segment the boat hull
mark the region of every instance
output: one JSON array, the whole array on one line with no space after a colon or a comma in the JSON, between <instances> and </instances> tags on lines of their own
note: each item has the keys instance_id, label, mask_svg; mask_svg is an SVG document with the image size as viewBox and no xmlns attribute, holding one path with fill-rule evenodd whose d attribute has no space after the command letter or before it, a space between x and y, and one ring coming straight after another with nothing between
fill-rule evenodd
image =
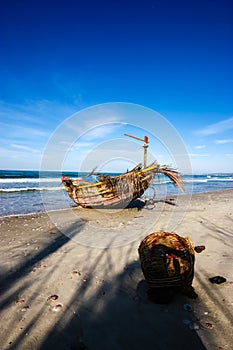
<instances>
[{"instance_id":1,"label":"boat hull","mask_svg":"<svg viewBox=\"0 0 233 350\"><path fill-rule=\"evenodd\" d=\"M78 205L84 208L114 208L119 207L124 208L134 201L142 196L143 194L154 181L155 174L162 173L170 177L174 184L182 190L182 181L178 173L165 166L162 167L156 164L153 164L143 169L134 169L124 174L113 177L107 175L97 174L100 181L96 183L94 183L87 181L75 179L71 179L63 176L61 179L65 189L72 200Z\"/></svg>"},{"instance_id":2,"label":"boat hull","mask_svg":"<svg viewBox=\"0 0 233 350\"><path fill-rule=\"evenodd\" d=\"M79 180L74 180L64 177L62 179L63 184L70 198L78 205L84 208L106 208L127 207L131 203L142 196L146 190L154 180L154 169L146 172L130 172L116 177L102 176L101 181L94 183L90 183L86 184Z\"/></svg>"}]
</instances>

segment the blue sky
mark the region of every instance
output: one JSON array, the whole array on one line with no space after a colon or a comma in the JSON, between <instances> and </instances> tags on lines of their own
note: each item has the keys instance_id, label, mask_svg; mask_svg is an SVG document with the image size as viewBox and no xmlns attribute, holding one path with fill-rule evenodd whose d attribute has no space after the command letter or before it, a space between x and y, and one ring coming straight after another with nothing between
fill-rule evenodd
<instances>
[{"instance_id":1,"label":"blue sky","mask_svg":"<svg viewBox=\"0 0 233 350\"><path fill-rule=\"evenodd\" d=\"M85 162L85 167L99 166L106 170L121 170L141 160L142 144L124 137L122 133L127 132L142 138L151 131L150 141L151 161L154 155L161 163L167 162L179 165L171 147L166 145L166 139L156 139L159 125L152 117L150 130L143 130L142 115L135 113L135 120L129 125L121 115L106 114L110 103L118 103L133 104L151 110L157 111L179 136L185 146L193 172L233 172L233 83L233 39L232 2L227 0L179 1L173 0L124 1L72 0L48 1L10 0L1 3L0 20L0 133L1 169L39 169L49 142L58 129L61 137L59 142L67 147L62 166L70 170L80 170ZM76 113L83 110L92 111L94 105L107 104L102 115L95 114L84 127L82 137L77 130L77 141L72 130L72 142L66 134L70 129L66 127L66 121ZM56 158L56 148L52 153ZM58 145L57 154L61 157ZM89 162L84 161L90 155ZM100 158L105 152L105 159ZM94 111L100 111L98 106Z\"/></svg>"}]
</instances>

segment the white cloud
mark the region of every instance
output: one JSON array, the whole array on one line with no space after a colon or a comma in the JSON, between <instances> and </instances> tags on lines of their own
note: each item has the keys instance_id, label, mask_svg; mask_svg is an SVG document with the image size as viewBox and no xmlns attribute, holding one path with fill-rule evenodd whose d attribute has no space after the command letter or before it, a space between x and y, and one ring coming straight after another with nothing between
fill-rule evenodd
<instances>
[{"instance_id":1,"label":"white cloud","mask_svg":"<svg viewBox=\"0 0 233 350\"><path fill-rule=\"evenodd\" d=\"M215 140L216 145L217 144L220 144L233 143L233 139L221 139L219 140Z\"/></svg>"},{"instance_id":2,"label":"white cloud","mask_svg":"<svg viewBox=\"0 0 233 350\"><path fill-rule=\"evenodd\" d=\"M3 159L7 159L14 158L19 160L19 163L21 158L25 158L25 157L29 160L31 160L32 156L31 155L32 151L34 153L35 157L39 157L41 156L40 151L31 149L29 153L29 149L27 150L20 148L16 148L15 150L12 146L12 149L11 149L0 147L0 152L2 160Z\"/></svg>"},{"instance_id":3,"label":"white cloud","mask_svg":"<svg viewBox=\"0 0 233 350\"><path fill-rule=\"evenodd\" d=\"M77 142L74 144L72 146L69 150L70 151L77 151L77 150L79 151L80 149L89 150L94 147L94 143L88 142L78 142L80 141Z\"/></svg>"},{"instance_id":4,"label":"white cloud","mask_svg":"<svg viewBox=\"0 0 233 350\"><path fill-rule=\"evenodd\" d=\"M10 123L19 121L21 122L41 124L41 118L39 118L32 113L32 108L31 108L26 104L22 105L12 104L5 103L4 101L0 101L0 119ZM35 112L36 111L36 109L38 114L38 109L35 108Z\"/></svg>"},{"instance_id":5,"label":"white cloud","mask_svg":"<svg viewBox=\"0 0 233 350\"><path fill-rule=\"evenodd\" d=\"M35 153L41 152L40 150L32 148L27 146L15 144L11 144L11 147L22 150Z\"/></svg>"},{"instance_id":6,"label":"white cloud","mask_svg":"<svg viewBox=\"0 0 233 350\"><path fill-rule=\"evenodd\" d=\"M2 135L6 135L10 138L15 138L15 137L19 138L23 138L28 137L26 138L41 137L47 137L51 134L49 132L39 129L40 128L29 127L25 125L14 124L2 122L0 122L0 127L2 130Z\"/></svg>"},{"instance_id":7,"label":"white cloud","mask_svg":"<svg viewBox=\"0 0 233 350\"><path fill-rule=\"evenodd\" d=\"M186 158L187 157L207 157L211 155L209 154L193 153L186 153L182 154L174 154L174 157L182 157Z\"/></svg>"},{"instance_id":8,"label":"white cloud","mask_svg":"<svg viewBox=\"0 0 233 350\"><path fill-rule=\"evenodd\" d=\"M105 138L106 140L106 136L109 135L114 132L122 126L114 123L112 124L106 124L98 126L92 129L87 131L87 132L83 137L84 139L89 140L95 140L101 138Z\"/></svg>"},{"instance_id":9,"label":"white cloud","mask_svg":"<svg viewBox=\"0 0 233 350\"><path fill-rule=\"evenodd\" d=\"M100 136L106 131L106 134L108 134L120 127L123 127L119 117L116 116L106 115L99 116L98 113L93 114L89 111L85 110L80 113L76 113L73 117L67 119L64 123L63 127L67 127L67 132L73 131L77 133L77 135L87 135L96 138Z\"/></svg>"},{"instance_id":10,"label":"white cloud","mask_svg":"<svg viewBox=\"0 0 233 350\"><path fill-rule=\"evenodd\" d=\"M198 134L203 135L211 135L223 132L229 130L233 128L233 117L231 117L231 118L223 120L217 123L208 125L208 126L198 131Z\"/></svg>"},{"instance_id":11,"label":"white cloud","mask_svg":"<svg viewBox=\"0 0 233 350\"><path fill-rule=\"evenodd\" d=\"M199 145L195 146L195 149L203 149L207 146L203 145Z\"/></svg>"},{"instance_id":12,"label":"white cloud","mask_svg":"<svg viewBox=\"0 0 233 350\"><path fill-rule=\"evenodd\" d=\"M62 116L62 120L64 117L68 117L77 111L74 106L70 106L65 104L61 104L60 102L52 100L28 100L23 104L18 105L16 104L10 104L0 100L0 118L9 122L14 121L26 122L27 123L43 125L47 125L47 121L53 119L57 122L58 118Z\"/></svg>"},{"instance_id":13,"label":"white cloud","mask_svg":"<svg viewBox=\"0 0 233 350\"><path fill-rule=\"evenodd\" d=\"M61 145L65 145L70 146L70 142L66 141L60 141L59 144Z\"/></svg>"},{"instance_id":14,"label":"white cloud","mask_svg":"<svg viewBox=\"0 0 233 350\"><path fill-rule=\"evenodd\" d=\"M209 157L210 155L209 154L205 154L193 153L189 153L188 156L191 157Z\"/></svg>"}]
</instances>

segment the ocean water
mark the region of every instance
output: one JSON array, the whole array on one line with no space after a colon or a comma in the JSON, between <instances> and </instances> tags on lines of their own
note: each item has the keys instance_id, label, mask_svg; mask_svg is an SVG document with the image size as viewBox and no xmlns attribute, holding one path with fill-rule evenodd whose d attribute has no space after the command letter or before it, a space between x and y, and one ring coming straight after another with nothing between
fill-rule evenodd
<instances>
[{"instance_id":1,"label":"ocean water","mask_svg":"<svg viewBox=\"0 0 233 350\"><path fill-rule=\"evenodd\" d=\"M64 209L75 205L70 199L63 187L60 179L62 174L58 172L20 171L16 170L0 170L0 216L5 216L23 214L43 212L50 210ZM229 189L233 189L233 173L224 174L217 173L215 174L193 175L183 175L184 185L186 193L198 193ZM153 186L155 188L157 198L161 198L167 196L180 193L178 189L174 187L168 178L161 175L159 178L155 177L155 182ZM63 172L63 175L73 178L86 178L87 173ZM153 191L149 189L146 194L148 196L153 196ZM113 176L118 174L109 174Z\"/></svg>"}]
</instances>

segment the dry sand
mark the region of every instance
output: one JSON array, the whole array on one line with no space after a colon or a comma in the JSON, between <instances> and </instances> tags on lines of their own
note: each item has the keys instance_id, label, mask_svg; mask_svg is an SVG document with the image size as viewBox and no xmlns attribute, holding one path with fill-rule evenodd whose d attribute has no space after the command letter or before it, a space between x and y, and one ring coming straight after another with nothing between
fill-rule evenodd
<instances>
[{"instance_id":1,"label":"dry sand","mask_svg":"<svg viewBox=\"0 0 233 350\"><path fill-rule=\"evenodd\" d=\"M6 217L0 219L1 226L0 317L1 326L0 343L0 350L13 349L54 349L125 350L129 349L184 350L188 349L233 350L233 275L232 260L233 238L233 209L232 204L233 190L228 190L190 196L184 195L170 198L169 202L159 201L153 206L120 210L95 210L74 208L70 210L22 216ZM191 238L196 245L202 244L206 245L206 250L196 256L194 287L199 296L198 300L191 300L179 294L169 305L157 305L148 301L146 293L147 286L141 271L137 250L141 239L148 234L157 230L169 230ZM225 277L227 281L219 285L210 283L209 278L217 275ZM190 305L191 311L186 310L186 303Z\"/></svg>"}]
</instances>

